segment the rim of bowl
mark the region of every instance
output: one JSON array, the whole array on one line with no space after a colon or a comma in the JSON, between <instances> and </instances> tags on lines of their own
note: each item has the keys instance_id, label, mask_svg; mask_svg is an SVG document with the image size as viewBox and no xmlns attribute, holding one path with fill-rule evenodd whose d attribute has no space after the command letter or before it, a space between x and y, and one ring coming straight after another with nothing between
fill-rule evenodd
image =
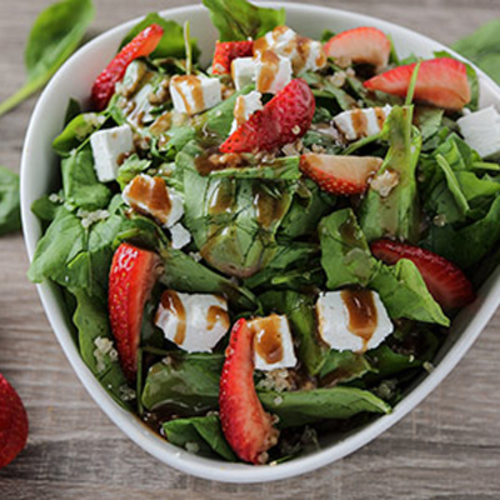
<instances>
[{"instance_id":1,"label":"rim of bowl","mask_svg":"<svg viewBox=\"0 0 500 500\"><path fill-rule=\"evenodd\" d=\"M191 454L169 443L141 423L137 417L118 406L107 393L83 361L68 331L66 321L50 284L44 283L36 285L48 320L66 356L81 382L95 402L128 437L147 452L164 463L186 473L206 479L232 483L252 483L273 481L301 475L327 465L348 455L366 445L400 420L430 394L458 363L482 331L500 304L500 280L498 276L472 321L444 356L434 371L416 385L393 410L391 414L382 416L343 439L317 452L274 466L259 466L225 463ZM28 199L27 186L30 181L28 174L36 130L42 118L41 111L59 76L81 56L115 35L130 28L140 20L142 15L104 32L83 46L64 63L51 80L40 96L31 117L23 148L21 163L21 206L24 237L28 255L31 262L39 235L39 223L31 211L32 200ZM345 10L275 1L255 3L271 7L283 7L288 11L302 12L306 11L327 16L338 15L363 24L376 24L387 30L395 30L409 38L418 38L437 47L472 65L487 85L497 94L500 102L500 88L483 72L472 63L444 45L426 36L397 24L374 17ZM207 10L199 4L164 10L159 13L163 16L182 15L188 17L192 11Z\"/></svg>"}]
</instances>

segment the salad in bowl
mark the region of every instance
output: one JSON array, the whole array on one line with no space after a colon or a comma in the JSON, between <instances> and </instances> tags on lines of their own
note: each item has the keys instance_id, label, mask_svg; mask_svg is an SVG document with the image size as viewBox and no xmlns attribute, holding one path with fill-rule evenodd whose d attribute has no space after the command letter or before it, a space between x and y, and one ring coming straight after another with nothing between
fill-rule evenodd
<instances>
[{"instance_id":1,"label":"salad in bowl","mask_svg":"<svg viewBox=\"0 0 500 500\"><path fill-rule=\"evenodd\" d=\"M400 60L388 34L372 26L357 27L312 40L286 24L285 11L254 6L239 0L231 12L218 8L218 1L204 0L220 36L216 45L200 49L214 55L208 67L199 63L200 48L185 27L151 13L127 34L116 56L88 89L89 103L84 113L73 100L68 108L66 125L52 146L60 158L60 189L34 202L32 209L45 226L28 274L34 282L50 281L60 288L82 359L114 400L169 442L193 453L232 462L276 465L319 445L322 436L353 431L391 411L422 372L428 372L458 310L474 301L477 288L489 273L500 238L500 117L494 107L478 110L478 81L474 68L443 52L423 61L416 55Z\"/></svg>"}]
</instances>

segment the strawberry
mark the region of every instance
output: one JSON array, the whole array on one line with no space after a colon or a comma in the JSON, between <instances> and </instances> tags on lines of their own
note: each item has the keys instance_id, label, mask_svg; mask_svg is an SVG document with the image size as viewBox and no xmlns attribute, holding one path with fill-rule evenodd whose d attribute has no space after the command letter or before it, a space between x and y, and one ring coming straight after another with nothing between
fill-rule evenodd
<instances>
[{"instance_id":1,"label":"strawberry","mask_svg":"<svg viewBox=\"0 0 500 500\"><path fill-rule=\"evenodd\" d=\"M323 190L336 195L350 195L363 193L367 189L369 178L378 171L382 163L381 158L372 157L338 156L322 154L314 154L305 154L301 156L300 165L302 172L316 182Z\"/></svg>"},{"instance_id":2,"label":"strawberry","mask_svg":"<svg viewBox=\"0 0 500 500\"><path fill-rule=\"evenodd\" d=\"M323 49L327 56L332 58L336 61L350 63L360 63L373 65L377 68L382 68L387 66L391 50L391 43L387 36L379 29L372 27L357 27L343 32L333 37L325 44Z\"/></svg>"},{"instance_id":3,"label":"strawberry","mask_svg":"<svg viewBox=\"0 0 500 500\"><path fill-rule=\"evenodd\" d=\"M91 100L94 107L99 111L105 108L115 91L115 84L122 79L129 64L134 60L140 57L144 57L149 55L154 51L162 37L164 32L163 28L156 24L152 24L141 32L118 53L115 57L101 73L94 82L91 93Z\"/></svg>"},{"instance_id":4,"label":"strawberry","mask_svg":"<svg viewBox=\"0 0 500 500\"><path fill-rule=\"evenodd\" d=\"M459 268L444 258L430 251L414 246L386 239L382 239L371 244L371 250L375 257L389 264L394 264L400 259L404 258L412 261L420 271L429 291L436 301L445 309L452 309L465 306L475 299L475 294L471 283Z\"/></svg>"},{"instance_id":5,"label":"strawberry","mask_svg":"<svg viewBox=\"0 0 500 500\"><path fill-rule=\"evenodd\" d=\"M220 418L223 431L228 442L236 453L242 460L256 464L266 463L267 457L267 450L277 443L279 431L273 427L271 416L265 412L258 398L254 385L253 375L254 371L254 334L245 319L239 319L232 328L229 345L226 351L226 358L221 376L219 401L220 409Z\"/></svg>"},{"instance_id":6,"label":"strawberry","mask_svg":"<svg viewBox=\"0 0 500 500\"><path fill-rule=\"evenodd\" d=\"M253 57L253 48L254 42L250 40L248 41L217 42L214 56L212 64L212 71L214 75L229 74L231 73L231 64L234 59L242 57Z\"/></svg>"},{"instance_id":7,"label":"strawberry","mask_svg":"<svg viewBox=\"0 0 500 500\"><path fill-rule=\"evenodd\" d=\"M292 142L304 135L311 125L315 109L315 99L307 83L302 79L294 79L260 110L251 115L249 119L237 128L220 147L220 151L224 153L235 153L268 151Z\"/></svg>"},{"instance_id":8,"label":"strawberry","mask_svg":"<svg viewBox=\"0 0 500 500\"><path fill-rule=\"evenodd\" d=\"M155 253L137 248L125 242L119 246L114 255L109 276L109 292L108 301L111 329L116 342L122 367L129 381L135 379L137 368L137 350L139 345L142 319L144 306L150 295L160 271L161 260Z\"/></svg>"},{"instance_id":9,"label":"strawberry","mask_svg":"<svg viewBox=\"0 0 500 500\"><path fill-rule=\"evenodd\" d=\"M471 99L471 92L466 73L466 67L462 62L449 58L438 58L422 62L418 74L414 96L415 100L422 101L445 109L456 110L462 109ZM370 90L376 90L402 97L406 96L415 65L415 64L400 66L367 80L363 85Z\"/></svg>"},{"instance_id":10,"label":"strawberry","mask_svg":"<svg viewBox=\"0 0 500 500\"><path fill-rule=\"evenodd\" d=\"M28 435L28 420L26 411L18 394L0 373L0 469L9 464L25 447Z\"/></svg>"}]
</instances>

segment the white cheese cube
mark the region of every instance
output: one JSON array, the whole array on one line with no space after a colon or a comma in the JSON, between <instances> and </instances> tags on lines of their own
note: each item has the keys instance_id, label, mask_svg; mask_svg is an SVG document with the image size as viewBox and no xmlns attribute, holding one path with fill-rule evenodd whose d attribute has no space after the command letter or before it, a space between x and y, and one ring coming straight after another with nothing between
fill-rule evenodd
<instances>
[{"instance_id":1,"label":"white cheese cube","mask_svg":"<svg viewBox=\"0 0 500 500\"><path fill-rule=\"evenodd\" d=\"M143 214L152 216L161 223L164 227L171 227L181 219L184 213L183 202L183 197L174 189L166 186L164 179L158 176L153 177L145 174L140 174L135 177L125 188L122 194L124 201L135 210Z\"/></svg>"},{"instance_id":2,"label":"white cheese cube","mask_svg":"<svg viewBox=\"0 0 500 500\"><path fill-rule=\"evenodd\" d=\"M293 341L287 317L274 314L267 317L257 318L248 322L248 326L253 330L254 336L254 351L255 369L267 371L282 368L293 367L297 364L297 360L294 351Z\"/></svg>"},{"instance_id":3,"label":"white cheese cube","mask_svg":"<svg viewBox=\"0 0 500 500\"><path fill-rule=\"evenodd\" d=\"M345 290L334 292L327 292L320 294L316 306L319 333L321 337L331 348L343 351L363 352L377 347L385 338L393 332L393 325L379 296L376 292L365 290L356 292Z\"/></svg>"},{"instance_id":4,"label":"white cheese cube","mask_svg":"<svg viewBox=\"0 0 500 500\"><path fill-rule=\"evenodd\" d=\"M284 88L292 80L292 64L290 59L278 55L271 51L266 51L257 59L256 68L256 88L258 92L275 94Z\"/></svg>"},{"instance_id":5,"label":"white cheese cube","mask_svg":"<svg viewBox=\"0 0 500 500\"><path fill-rule=\"evenodd\" d=\"M261 92L253 91L245 95L239 95L235 103L234 114L234 119L230 133L232 134L237 128L248 120L253 113L263 108L262 102L261 100L262 96Z\"/></svg>"},{"instance_id":6,"label":"white cheese cube","mask_svg":"<svg viewBox=\"0 0 500 500\"><path fill-rule=\"evenodd\" d=\"M90 140L94 161L94 167L98 178L100 182L109 182L115 180L121 160L125 155L134 151L133 135L130 126L126 125L121 126L108 129L100 130L91 135Z\"/></svg>"},{"instance_id":7,"label":"white cheese cube","mask_svg":"<svg viewBox=\"0 0 500 500\"><path fill-rule=\"evenodd\" d=\"M193 115L213 107L221 102L222 98L220 82L218 78L209 78L204 75L176 75L170 81L169 88L175 110L180 113L185 113L189 115Z\"/></svg>"},{"instance_id":8,"label":"white cheese cube","mask_svg":"<svg viewBox=\"0 0 500 500\"><path fill-rule=\"evenodd\" d=\"M256 74L256 67L257 63L255 59L251 57L243 57L241 58L237 58L232 61L231 68L231 73L234 84L237 91L241 90L242 88L255 82Z\"/></svg>"},{"instance_id":9,"label":"white cheese cube","mask_svg":"<svg viewBox=\"0 0 500 500\"><path fill-rule=\"evenodd\" d=\"M227 301L219 296L207 294L187 294L168 290L163 293L155 318L155 324L163 331L166 338L174 343L181 349L188 352L210 352L228 331L230 326L230 322L228 312Z\"/></svg>"},{"instance_id":10,"label":"white cheese cube","mask_svg":"<svg viewBox=\"0 0 500 500\"><path fill-rule=\"evenodd\" d=\"M191 239L191 234L181 223L177 223L170 227L171 239L172 248L176 249L180 249L184 247L190 243Z\"/></svg>"},{"instance_id":11,"label":"white cheese cube","mask_svg":"<svg viewBox=\"0 0 500 500\"><path fill-rule=\"evenodd\" d=\"M321 42L312 40L308 43L307 54L307 58L303 61L303 65L299 72L300 73L307 71L316 71L322 68L326 65L327 58L323 50Z\"/></svg>"},{"instance_id":12,"label":"white cheese cube","mask_svg":"<svg viewBox=\"0 0 500 500\"><path fill-rule=\"evenodd\" d=\"M345 111L335 116L333 120L336 126L347 141L354 141L360 138L375 135L381 131L387 117L390 113L392 108L389 104L383 107L379 107L351 110Z\"/></svg>"},{"instance_id":13,"label":"white cheese cube","mask_svg":"<svg viewBox=\"0 0 500 500\"><path fill-rule=\"evenodd\" d=\"M469 114L459 119L457 123L466 143L472 148L477 151L482 158L491 159L500 157L500 115L493 105L484 109Z\"/></svg>"}]
</instances>

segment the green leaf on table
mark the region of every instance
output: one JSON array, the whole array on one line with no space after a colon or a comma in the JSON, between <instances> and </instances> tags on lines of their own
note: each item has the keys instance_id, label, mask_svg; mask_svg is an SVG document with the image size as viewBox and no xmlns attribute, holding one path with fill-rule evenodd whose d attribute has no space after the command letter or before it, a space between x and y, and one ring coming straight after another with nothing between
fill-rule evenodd
<instances>
[{"instance_id":1,"label":"green leaf on table","mask_svg":"<svg viewBox=\"0 0 500 500\"><path fill-rule=\"evenodd\" d=\"M173 444L189 450L196 449L196 454L207 455L212 455L214 453L229 461L236 461L237 457L227 442L223 433L219 417L214 415L200 417L182 418L163 423L163 430L168 441Z\"/></svg>"},{"instance_id":2,"label":"green leaf on table","mask_svg":"<svg viewBox=\"0 0 500 500\"><path fill-rule=\"evenodd\" d=\"M25 63L27 71L27 81L17 92L0 104L0 116L16 106L36 91L44 86L63 63L77 48L84 36L87 28L94 16L94 9L92 0L64 0L50 6L40 13L31 30L25 51Z\"/></svg>"},{"instance_id":3,"label":"green leaf on table","mask_svg":"<svg viewBox=\"0 0 500 500\"><path fill-rule=\"evenodd\" d=\"M286 14L284 7L278 10L264 7L258 7L245 0L203 0L203 4L208 8L212 22L219 31L219 37L220 41L229 41L246 40L250 37L256 39L277 27L285 24Z\"/></svg>"},{"instance_id":4,"label":"green leaf on table","mask_svg":"<svg viewBox=\"0 0 500 500\"><path fill-rule=\"evenodd\" d=\"M19 176L7 168L0 166L0 235L20 230L21 228L20 202L19 185Z\"/></svg>"}]
</instances>

